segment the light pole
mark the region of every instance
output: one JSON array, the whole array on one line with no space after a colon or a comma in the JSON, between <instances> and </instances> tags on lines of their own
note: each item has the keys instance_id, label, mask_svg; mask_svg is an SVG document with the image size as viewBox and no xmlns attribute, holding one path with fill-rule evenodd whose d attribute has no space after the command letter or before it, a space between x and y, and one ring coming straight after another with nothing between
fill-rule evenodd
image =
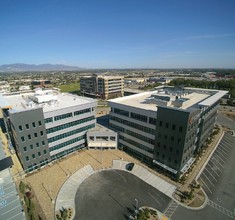
<instances>
[{"instance_id":1,"label":"light pole","mask_svg":"<svg viewBox=\"0 0 235 220\"><path fill-rule=\"evenodd\" d=\"M137 219L138 209L138 199L135 198L136 205L135 208L136 217Z\"/></svg>"}]
</instances>

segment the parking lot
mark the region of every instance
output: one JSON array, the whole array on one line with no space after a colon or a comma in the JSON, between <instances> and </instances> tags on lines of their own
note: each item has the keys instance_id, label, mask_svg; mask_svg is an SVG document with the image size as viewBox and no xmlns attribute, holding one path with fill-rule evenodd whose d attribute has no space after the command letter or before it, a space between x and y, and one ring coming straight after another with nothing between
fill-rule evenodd
<instances>
[{"instance_id":1,"label":"parking lot","mask_svg":"<svg viewBox=\"0 0 235 220\"><path fill-rule=\"evenodd\" d=\"M80 186L77 191L75 200L76 206L76 213L75 219L88 220L98 219L107 220L111 219L114 220L129 219L129 216L134 213L136 205L139 207L144 206L149 206L154 208L162 212L166 209L172 198L170 198L158 190L143 181L134 175L125 171L117 170L106 170L94 174L84 181Z\"/></svg>"},{"instance_id":2,"label":"parking lot","mask_svg":"<svg viewBox=\"0 0 235 220\"><path fill-rule=\"evenodd\" d=\"M205 167L198 180L208 197L208 201L207 205L204 209L197 211L187 210L184 208L179 206L175 212L172 217L173 220L185 220L190 218L192 220L202 219L213 220L228 220L235 219L235 177L234 173L235 163L235 137L227 133L225 133L222 139Z\"/></svg>"}]
</instances>

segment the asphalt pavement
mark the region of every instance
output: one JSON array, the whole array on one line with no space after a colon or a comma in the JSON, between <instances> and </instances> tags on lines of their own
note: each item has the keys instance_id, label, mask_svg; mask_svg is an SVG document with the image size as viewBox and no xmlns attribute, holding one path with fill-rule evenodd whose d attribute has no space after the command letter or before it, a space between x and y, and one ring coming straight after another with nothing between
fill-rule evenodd
<instances>
[{"instance_id":1,"label":"asphalt pavement","mask_svg":"<svg viewBox=\"0 0 235 220\"><path fill-rule=\"evenodd\" d=\"M166 209L168 205L171 201L171 199L156 189L132 174L124 171L116 170L105 170L94 174L84 181L80 186L76 194L75 202L76 206L76 213L74 219L85 220L92 220L96 219L109 220L122 220L128 219L130 215L134 213L136 207L147 206L152 207L162 212Z\"/></svg>"}]
</instances>

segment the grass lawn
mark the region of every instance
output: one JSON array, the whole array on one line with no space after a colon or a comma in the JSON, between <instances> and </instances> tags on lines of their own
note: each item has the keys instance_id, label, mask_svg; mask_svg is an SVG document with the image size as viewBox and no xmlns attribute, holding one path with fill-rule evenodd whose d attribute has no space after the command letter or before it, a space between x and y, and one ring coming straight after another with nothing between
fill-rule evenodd
<instances>
[{"instance_id":1,"label":"grass lawn","mask_svg":"<svg viewBox=\"0 0 235 220\"><path fill-rule=\"evenodd\" d=\"M80 89L80 83L71 83L73 84L60 85L59 87L61 90L61 92L73 92L81 90Z\"/></svg>"}]
</instances>

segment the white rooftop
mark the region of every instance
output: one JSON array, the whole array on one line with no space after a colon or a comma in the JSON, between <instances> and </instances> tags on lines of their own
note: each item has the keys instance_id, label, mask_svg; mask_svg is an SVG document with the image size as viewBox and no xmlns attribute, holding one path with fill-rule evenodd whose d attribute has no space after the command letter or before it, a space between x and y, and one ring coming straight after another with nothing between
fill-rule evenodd
<instances>
[{"instance_id":1,"label":"white rooftop","mask_svg":"<svg viewBox=\"0 0 235 220\"><path fill-rule=\"evenodd\" d=\"M157 110L157 106L161 106L177 108L182 109L187 109L198 106L207 106L211 105L217 101L227 93L227 91L212 90L206 89L190 88L178 89L178 90L171 87L166 87L160 86L162 87L157 87L155 91L151 91L137 94L133 95L109 100L110 103L116 103L124 105L142 109L155 111Z\"/></svg>"},{"instance_id":2,"label":"white rooftop","mask_svg":"<svg viewBox=\"0 0 235 220\"><path fill-rule=\"evenodd\" d=\"M16 112L30 110L30 109L42 107L44 112L47 112L69 107L86 104L94 102L96 102L96 100L90 98L84 97L82 97L75 95L67 93L59 93L58 91L50 90L42 90L38 91L21 94L3 96L4 102L0 102L1 106L0 107L4 107L3 104L6 106L11 107L12 111Z\"/></svg>"}]
</instances>

